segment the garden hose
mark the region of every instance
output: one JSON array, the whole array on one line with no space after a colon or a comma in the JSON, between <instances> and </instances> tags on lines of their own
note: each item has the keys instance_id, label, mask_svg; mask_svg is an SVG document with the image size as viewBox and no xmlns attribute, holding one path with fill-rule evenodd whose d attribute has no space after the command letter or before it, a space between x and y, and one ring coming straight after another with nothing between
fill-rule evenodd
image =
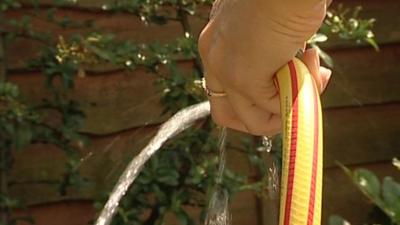
<instances>
[{"instance_id":1,"label":"garden hose","mask_svg":"<svg viewBox=\"0 0 400 225\"><path fill-rule=\"evenodd\" d=\"M279 225L320 225L321 217L322 177L322 153L322 117L321 108L318 90L314 81L306 66L299 59L295 58L277 72L276 77L280 95L282 121L283 157L281 188Z\"/></svg>"}]
</instances>

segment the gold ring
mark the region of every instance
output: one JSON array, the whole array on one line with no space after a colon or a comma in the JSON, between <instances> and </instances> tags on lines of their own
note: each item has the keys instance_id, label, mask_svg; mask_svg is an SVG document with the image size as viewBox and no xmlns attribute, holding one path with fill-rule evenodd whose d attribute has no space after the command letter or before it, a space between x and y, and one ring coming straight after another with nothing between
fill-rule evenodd
<instances>
[{"instance_id":1,"label":"gold ring","mask_svg":"<svg viewBox=\"0 0 400 225\"><path fill-rule=\"evenodd\" d=\"M209 97L225 97L228 95L224 92L215 92L211 90L208 88L207 88L205 79L203 76L202 81L202 86L206 93Z\"/></svg>"}]
</instances>

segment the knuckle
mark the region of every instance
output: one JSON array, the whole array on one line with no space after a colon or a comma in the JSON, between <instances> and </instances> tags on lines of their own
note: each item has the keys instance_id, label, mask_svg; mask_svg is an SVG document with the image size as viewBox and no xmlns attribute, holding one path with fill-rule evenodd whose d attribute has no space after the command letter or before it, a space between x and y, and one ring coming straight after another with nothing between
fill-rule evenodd
<instances>
[{"instance_id":1,"label":"knuckle","mask_svg":"<svg viewBox=\"0 0 400 225\"><path fill-rule=\"evenodd\" d=\"M202 31L199 36L198 43L198 49L200 57L204 60L205 59L208 57L211 47L211 32L208 25Z\"/></svg>"},{"instance_id":2,"label":"knuckle","mask_svg":"<svg viewBox=\"0 0 400 225\"><path fill-rule=\"evenodd\" d=\"M200 35L198 42L198 49L200 57L204 60L208 54L207 55L208 51L208 46L202 35Z\"/></svg>"}]
</instances>

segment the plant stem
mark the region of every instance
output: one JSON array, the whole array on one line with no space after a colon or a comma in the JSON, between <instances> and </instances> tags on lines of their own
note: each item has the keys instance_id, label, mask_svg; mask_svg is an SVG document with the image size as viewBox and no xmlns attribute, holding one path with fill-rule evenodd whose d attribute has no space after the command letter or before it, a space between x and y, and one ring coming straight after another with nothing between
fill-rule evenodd
<instances>
[{"instance_id":1,"label":"plant stem","mask_svg":"<svg viewBox=\"0 0 400 225\"><path fill-rule=\"evenodd\" d=\"M5 81L6 79L6 65L5 52L5 48L4 43L3 32L2 34L0 30L0 82Z\"/></svg>"},{"instance_id":2,"label":"plant stem","mask_svg":"<svg viewBox=\"0 0 400 225\"><path fill-rule=\"evenodd\" d=\"M7 145L3 145L4 149L1 149L0 158L0 193L4 199L8 197L8 171L9 167L8 162L9 164L10 151ZM2 224L9 224L10 219L9 210L6 204L2 203L0 210L0 215Z\"/></svg>"},{"instance_id":3,"label":"plant stem","mask_svg":"<svg viewBox=\"0 0 400 225\"><path fill-rule=\"evenodd\" d=\"M0 147L0 152L1 150L0 157L0 194L3 198L7 198L9 193L8 192L8 175L11 152L10 153L11 146L5 141ZM7 73L6 64L5 49L3 33L0 30L0 82L4 82L6 79L6 71ZM10 210L3 199L3 203L0 203L0 216L2 224L9 224L10 220Z\"/></svg>"},{"instance_id":4,"label":"plant stem","mask_svg":"<svg viewBox=\"0 0 400 225\"><path fill-rule=\"evenodd\" d=\"M182 0L178 0L177 17L178 21L180 22L185 34L187 33L191 34L192 32L188 17L188 13L184 8L184 2L183 4ZM199 74L202 74L203 73L202 64L200 60L200 57L198 53L196 53L196 55L194 59L194 66L196 70Z\"/></svg>"}]
</instances>

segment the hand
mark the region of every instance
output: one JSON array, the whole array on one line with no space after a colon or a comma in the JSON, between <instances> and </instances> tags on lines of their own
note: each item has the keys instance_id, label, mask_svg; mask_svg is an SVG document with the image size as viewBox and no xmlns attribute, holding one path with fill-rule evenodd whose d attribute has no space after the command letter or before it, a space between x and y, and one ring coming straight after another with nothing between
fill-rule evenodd
<instances>
[{"instance_id":1,"label":"hand","mask_svg":"<svg viewBox=\"0 0 400 225\"><path fill-rule=\"evenodd\" d=\"M298 12L296 6L288 7L288 2L297 0L285 0L281 1L267 0L224 0L214 16L201 33L199 40L199 51L204 65L205 77L208 88L216 92L227 92L227 97L210 97L212 118L217 124L256 135L274 135L281 130L279 97L274 81L274 73L294 57L299 49L304 48L304 44L318 29L324 17L326 10L326 2L322 1L309 9ZM302 59L305 63L314 77L320 92L324 90L331 74L330 70L320 67L319 58L315 49L305 51Z\"/></svg>"}]
</instances>

